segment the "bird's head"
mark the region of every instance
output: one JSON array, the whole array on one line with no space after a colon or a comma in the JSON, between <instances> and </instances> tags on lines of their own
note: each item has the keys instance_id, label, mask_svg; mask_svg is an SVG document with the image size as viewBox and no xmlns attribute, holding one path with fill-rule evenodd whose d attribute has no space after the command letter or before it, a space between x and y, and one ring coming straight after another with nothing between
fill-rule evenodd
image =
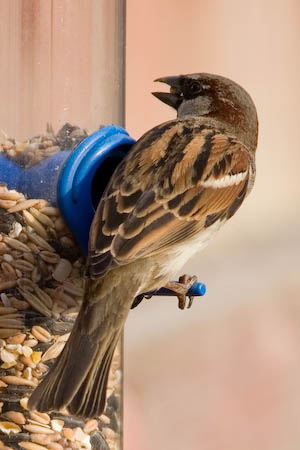
<instances>
[{"instance_id":1,"label":"bird's head","mask_svg":"<svg viewBox=\"0 0 300 450\"><path fill-rule=\"evenodd\" d=\"M219 121L228 126L229 129L238 130L243 134L247 134L251 138L250 147L256 147L258 126L256 109L252 100L248 93L239 85L230 79L216 75L204 73L191 74L158 78L156 81L165 83L170 86L170 92L153 92L153 95L176 110L179 119L183 119L202 116Z\"/></svg>"}]
</instances>

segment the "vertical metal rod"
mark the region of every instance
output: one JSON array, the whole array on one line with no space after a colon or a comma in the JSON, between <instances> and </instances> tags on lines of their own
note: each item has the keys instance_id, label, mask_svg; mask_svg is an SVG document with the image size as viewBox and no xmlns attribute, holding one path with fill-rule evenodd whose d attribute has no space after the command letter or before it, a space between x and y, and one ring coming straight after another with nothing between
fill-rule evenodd
<instances>
[{"instance_id":1,"label":"vertical metal rod","mask_svg":"<svg viewBox=\"0 0 300 450\"><path fill-rule=\"evenodd\" d=\"M126 0L117 0L116 3L116 42L115 40L116 49L115 53L118 59L116 66L118 71L119 86L118 99L118 110L116 111L117 121L118 125L125 126L125 85L126 63ZM119 344L120 347L122 375L120 415L120 450L123 450L124 445L124 435L123 437L124 430L123 426L124 422L124 332L123 330Z\"/></svg>"}]
</instances>

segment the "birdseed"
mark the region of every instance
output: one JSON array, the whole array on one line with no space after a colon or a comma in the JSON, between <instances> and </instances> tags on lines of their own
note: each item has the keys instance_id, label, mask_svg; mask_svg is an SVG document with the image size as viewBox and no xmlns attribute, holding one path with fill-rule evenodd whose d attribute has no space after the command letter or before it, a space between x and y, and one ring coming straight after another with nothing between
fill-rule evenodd
<instances>
[{"instance_id":1,"label":"birdseed","mask_svg":"<svg viewBox=\"0 0 300 450\"><path fill-rule=\"evenodd\" d=\"M33 326L31 330L32 335L39 341L42 342L49 342L51 339L51 334L44 328L40 326Z\"/></svg>"},{"instance_id":2,"label":"birdseed","mask_svg":"<svg viewBox=\"0 0 300 450\"><path fill-rule=\"evenodd\" d=\"M9 411L4 414L5 418L6 417L12 422L19 425L24 425L26 422L25 416L21 412L13 411Z\"/></svg>"},{"instance_id":3,"label":"birdseed","mask_svg":"<svg viewBox=\"0 0 300 450\"><path fill-rule=\"evenodd\" d=\"M0 449L59 450L70 450L99 448L120 449L121 352L118 345L114 355L108 385L107 407L105 413L98 419L83 420L64 413L42 413L27 410L27 403L31 393L47 371L47 364L60 354L68 338L84 295L84 283L85 261L58 209L43 198L28 199L25 194L7 188L0 180ZM45 136L38 136L22 144L6 137L4 142L0 141L0 152L8 158L27 168L65 148L73 149L88 134L83 129L66 124L56 137L50 128Z\"/></svg>"}]
</instances>

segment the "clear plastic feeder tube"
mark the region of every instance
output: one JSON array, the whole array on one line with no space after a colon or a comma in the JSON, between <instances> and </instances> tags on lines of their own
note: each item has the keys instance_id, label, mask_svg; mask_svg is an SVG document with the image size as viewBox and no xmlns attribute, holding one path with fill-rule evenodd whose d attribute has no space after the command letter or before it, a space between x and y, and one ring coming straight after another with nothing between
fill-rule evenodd
<instances>
[{"instance_id":1,"label":"clear plastic feeder tube","mask_svg":"<svg viewBox=\"0 0 300 450\"><path fill-rule=\"evenodd\" d=\"M0 54L2 69L0 75L0 96L1 100L0 117L1 128L10 136L20 140L27 139L39 133L44 133L49 122L56 132L67 122L94 131L102 124L113 124L124 125L124 75L125 1L121 0L34 0L1 0Z\"/></svg>"},{"instance_id":2,"label":"clear plastic feeder tube","mask_svg":"<svg viewBox=\"0 0 300 450\"><path fill-rule=\"evenodd\" d=\"M30 172L63 150L73 150L83 139L103 125L124 125L124 98L125 0L0 0L0 58L2 68L0 72L0 322L0 435L1 445L11 448L34 448L34 443L49 449L73 448L121 449L121 401L121 344L117 350L113 361L108 388L108 399L105 414L98 420L84 420L59 413L41 414L27 410L27 401L32 391L62 349L70 331L84 293L84 274L85 258L65 222L57 205L46 197L44 189L45 183L41 181L38 195L29 196ZM17 167L18 176L23 182L14 187L16 176L11 167Z\"/></svg>"}]
</instances>

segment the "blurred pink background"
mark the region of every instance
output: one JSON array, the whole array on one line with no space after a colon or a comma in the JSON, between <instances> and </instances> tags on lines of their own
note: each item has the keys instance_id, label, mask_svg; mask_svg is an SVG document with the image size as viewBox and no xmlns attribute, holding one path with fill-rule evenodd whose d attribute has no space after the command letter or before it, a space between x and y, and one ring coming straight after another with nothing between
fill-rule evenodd
<instances>
[{"instance_id":1,"label":"blurred pink background","mask_svg":"<svg viewBox=\"0 0 300 450\"><path fill-rule=\"evenodd\" d=\"M154 0L147 2L127 0L127 129L137 138L152 126L175 117L173 111L149 94L162 88L152 81L161 76L198 72L218 73L233 79L246 88L255 101L260 121L259 145L257 155L257 180L253 191L239 212L207 249L188 263L184 271L196 275L207 284L208 292L204 298L196 300L191 310L178 311L176 299L153 298L131 312L125 328L125 450L183 450L295 450L300 448L300 224L299 202L300 130L299 122L300 86L299 80L300 58L300 4L298 0L213 0L209 2L198 0Z\"/></svg>"}]
</instances>

